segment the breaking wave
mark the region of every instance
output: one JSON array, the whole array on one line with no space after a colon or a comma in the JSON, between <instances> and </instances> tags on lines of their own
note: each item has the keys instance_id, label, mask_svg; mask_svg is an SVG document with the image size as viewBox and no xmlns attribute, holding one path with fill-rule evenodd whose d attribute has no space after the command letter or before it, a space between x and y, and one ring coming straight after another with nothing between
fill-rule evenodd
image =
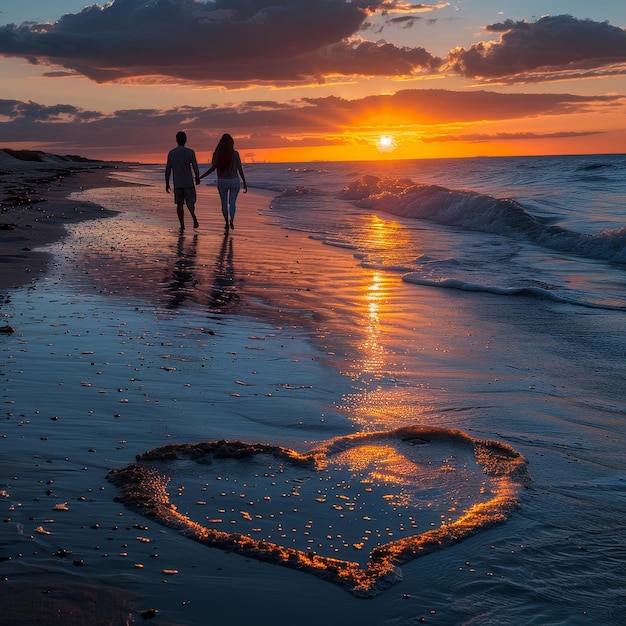
<instances>
[{"instance_id":1,"label":"breaking wave","mask_svg":"<svg viewBox=\"0 0 626 626\"><path fill-rule=\"evenodd\" d=\"M551 224L550 220L530 214L523 205L511 199L500 199L469 190L456 190L437 185L417 184L408 179L379 178L375 176L364 176L346 186L340 194L341 198L369 210L384 212L406 218L425 220L448 226L529 240L549 249L578 256L626 264L626 227L589 234L580 233Z\"/></svg>"}]
</instances>

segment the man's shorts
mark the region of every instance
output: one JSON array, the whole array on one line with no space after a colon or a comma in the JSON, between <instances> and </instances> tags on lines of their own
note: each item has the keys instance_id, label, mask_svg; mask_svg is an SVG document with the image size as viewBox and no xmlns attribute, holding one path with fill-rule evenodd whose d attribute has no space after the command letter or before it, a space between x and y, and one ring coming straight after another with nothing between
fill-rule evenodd
<instances>
[{"instance_id":1,"label":"man's shorts","mask_svg":"<svg viewBox=\"0 0 626 626\"><path fill-rule=\"evenodd\" d=\"M190 203L195 204L196 200L196 190L195 185L191 187L174 187L174 202L178 205L184 202L189 206Z\"/></svg>"}]
</instances>

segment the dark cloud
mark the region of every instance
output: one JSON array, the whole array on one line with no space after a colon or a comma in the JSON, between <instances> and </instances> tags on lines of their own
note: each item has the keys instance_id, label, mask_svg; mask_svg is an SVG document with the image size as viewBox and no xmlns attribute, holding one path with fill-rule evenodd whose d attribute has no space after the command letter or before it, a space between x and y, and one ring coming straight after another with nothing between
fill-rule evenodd
<instances>
[{"instance_id":1,"label":"dark cloud","mask_svg":"<svg viewBox=\"0 0 626 626\"><path fill-rule=\"evenodd\" d=\"M10 120L18 121L29 123L55 123L60 121L77 122L92 121L103 117L103 114L91 111L86 111L74 106L65 104L59 104L51 106L42 105L31 101L25 102L14 100L0 100L0 116Z\"/></svg>"},{"instance_id":2,"label":"dark cloud","mask_svg":"<svg viewBox=\"0 0 626 626\"><path fill-rule=\"evenodd\" d=\"M509 82L535 82L563 77L568 78L583 76L626 73L626 30L603 22L583 20L567 15L545 16L534 22L508 20L487 26L486 31L501 34L498 42L482 42L467 48L457 48L448 54L448 67L466 77Z\"/></svg>"},{"instance_id":3,"label":"dark cloud","mask_svg":"<svg viewBox=\"0 0 626 626\"><path fill-rule=\"evenodd\" d=\"M151 78L155 82L163 78L213 85L265 84L298 84L324 81L330 76L378 76L411 75L437 67L440 61L421 48L413 49L355 39L370 14L384 6L385 10L404 9L404 3L381 0L271 0L215 0L211 2L197 2L193 0L117 0L103 7L93 5L76 14L65 15L53 24L36 24L8 25L0 28L0 55L26 58L33 63L57 65L86 76L97 82Z\"/></svg>"},{"instance_id":4,"label":"dark cloud","mask_svg":"<svg viewBox=\"0 0 626 626\"><path fill-rule=\"evenodd\" d=\"M408 29L412 28L417 22L424 19L423 17L416 15L416 13L432 12L450 6L447 2L436 4L415 4L399 0L393 0L385 1L383 0L377 3L376 11L382 16L382 19L364 22L361 28L362 31L371 31L375 33L379 33L383 32L386 26L393 26ZM428 20L427 24L433 24L437 20Z\"/></svg>"},{"instance_id":5,"label":"dark cloud","mask_svg":"<svg viewBox=\"0 0 626 626\"><path fill-rule=\"evenodd\" d=\"M437 135L425 136L420 139L425 143L444 142L458 142L485 143L497 141L524 140L563 139L582 137L603 134L603 131L561 131L563 132L543 133L522 132L514 133L494 133L490 134L484 133L452 135Z\"/></svg>"},{"instance_id":6,"label":"dark cloud","mask_svg":"<svg viewBox=\"0 0 626 626\"><path fill-rule=\"evenodd\" d=\"M355 100L346 100L333 97L306 100L312 106L334 112L330 119L358 120L368 116L373 118L387 116L395 120L399 125L444 123L515 119L545 115L560 115L586 112L601 103L609 105L623 99L619 97L609 96L584 96L568 94L505 94L481 90L468 92L461 92L439 89L431 90L403 90L391 95L374 95Z\"/></svg>"},{"instance_id":7,"label":"dark cloud","mask_svg":"<svg viewBox=\"0 0 626 626\"><path fill-rule=\"evenodd\" d=\"M416 22L424 18L417 16L400 16L398 17L390 18L387 22L388 24L398 26L404 28L409 28L413 27Z\"/></svg>"},{"instance_id":8,"label":"dark cloud","mask_svg":"<svg viewBox=\"0 0 626 626\"><path fill-rule=\"evenodd\" d=\"M116 0L104 6L92 5L75 14L66 14L53 24L22 23L0 26L0 56L19 57L54 68L47 76L62 76L66 73L81 74L97 82L128 81L143 83L190 82L209 86L294 85L329 82L338 77L410 76L441 72L443 62L423 48L399 46L387 42L366 40L360 36L368 30L378 32L387 25L412 27L421 13L441 9L445 4L414 4L401 0L212 0ZM498 41L480 42L468 48L456 48L448 54L445 70L485 82L530 82L626 74L626 30L609 24L565 15L543 17L533 22L507 20L486 26L486 32L499 35Z\"/></svg>"},{"instance_id":9,"label":"dark cloud","mask_svg":"<svg viewBox=\"0 0 626 626\"><path fill-rule=\"evenodd\" d=\"M274 147L323 146L339 143L341 135L356 128L411 128L442 124L529 118L544 115L562 115L579 113L623 104L625 98L618 96L585 96L566 94L501 94L487 91L463 92L440 90L404 90L392 95L382 95L350 100L335 97L298 99L287 102L265 101L250 101L235 105L200 107L184 106L168 109L146 109L120 110L108 115L67 105L46 106L31 102L0 100L0 135L5 143L24 142L54 150L82 153L86 156L113 155L122 159L128 154L164 153L173 141L176 130L185 129L198 150L214 146L222 132L227 131L238 137L238 145L245 151ZM461 140L476 141L480 138L468 136Z\"/></svg>"}]
</instances>

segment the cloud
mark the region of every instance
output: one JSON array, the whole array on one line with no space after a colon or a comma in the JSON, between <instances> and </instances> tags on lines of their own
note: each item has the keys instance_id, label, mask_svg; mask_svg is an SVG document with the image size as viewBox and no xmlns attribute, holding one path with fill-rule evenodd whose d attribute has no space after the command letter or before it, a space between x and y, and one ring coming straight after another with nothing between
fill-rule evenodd
<instances>
[{"instance_id":1,"label":"cloud","mask_svg":"<svg viewBox=\"0 0 626 626\"><path fill-rule=\"evenodd\" d=\"M485 32L500 39L480 42L468 48L459 47L449 51L445 64L422 47L408 47L362 37L368 31L379 32L387 25L412 27L423 13L441 10L448 3L426 4L392 0L169 0L115 0L103 6L94 4L75 14L66 14L53 24L22 23L0 26L0 56L25 58L33 63L52 67L47 77L81 74L96 82L185 83L232 88L259 85L290 86L327 83L345 77L410 77L447 71L484 82L525 83L626 74L626 30L605 22L578 19L569 15L545 16L533 22L507 20L486 26Z\"/></svg>"},{"instance_id":2,"label":"cloud","mask_svg":"<svg viewBox=\"0 0 626 626\"><path fill-rule=\"evenodd\" d=\"M428 135L421 138L424 143L444 142L448 142L452 141L456 142L487 143L497 141L526 140L562 139L591 136L604 133L601 131L560 131L562 132L542 133L523 132L513 133L485 133L450 135Z\"/></svg>"},{"instance_id":3,"label":"cloud","mask_svg":"<svg viewBox=\"0 0 626 626\"><path fill-rule=\"evenodd\" d=\"M424 10L424 5L409 5L398 0L285 0L270 2L266 0L215 0L211 2L197 2L193 0L115 0L103 7L92 5L75 14L66 14L53 24L24 23L18 26L12 24L0 27L0 55L26 58L32 63L60 66L101 83L124 80L149 79L155 83L163 79L212 85L234 86L256 84L292 85L323 82L334 76L409 76L436 68L441 61L421 48L400 47L383 42L365 41L358 37L368 18L377 11L404 12L411 6L415 11Z\"/></svg>"},{"instance_id":4,"label":"cloud","mask_svg":"<svg viewBox=\"0 0 626 626\"><path fill-rule=\"evenodd\" d=\"M299 115L310 119L311 123L318 118L325 118L327 127L378 126L403 127L486 121L515 120L547 115L556 116L589 112L600 107L610 107L624 102L624 98L617 96L586 96L567 94L506 94L482 90L463 92L440 89L419 90L409 89L399 91L392 95L373 95L351 100L334 97L301 99L309 106L299 109Z\"/></svg>"},{"instance_id":5,"label":"cloud","mask_svg":"<svg viewBox=\"0 0 626 626\"><path fill-rule=\"evenodd\" d=\"M450 6L450 2L446 2L434 4L414 3L401 0L382 0L376 4L376 10L380 12L384 15L391 13L406 14L411 14L423 12L430 12L438 9L442 9Z\"/></svg>"},{"instance_id":6,"label":"cloud","mask_svg":"<svg viewBox=\"0 0 626 626\"><path fill-rule=\"evenodd\" d=\"M449 7L450 3L429 4L415 4L398 0L390 0L387 2L383 1L378 4L377 11L380 15L379 19L375 19L363 23L361 30L379 33L383 32L386 26L393 26L401 28L409 29L424 18L415 14L420 13L437 11ZM427 24L431 25L436 22L436 19L428 19Z\"/></svg>"},{"instance_id":7,"label":"cloud","mask_svg":"<svg viewBox=\"0 0 626 626\"><path fill-rule=\"evenodd\" d=\"M518 82L536 82L561 78L570 78L604 75L626 74L626 30L611 25L607 22L598 22L587 19L581 20L569 15L544 16L535 22L509 20L487 26L486 31L490 33L501 33L498 41L480 42L468 48L456 48L448 54L446 67L466 77L489 81Z\"/></svg>"},{"instance_id":8,"label":"cloud","mask_svg":"<svg viewBox=\"0 0 626 626\"><path fill-rule=\"evenodd\" d=\"M53 68L46 76L62 76L71 73L83 75L96 82L185 83L232 88L266 85L287 86L327 83L345 77L405 77L449 72L485 82L520 83L626 74L626 30L605 22L578 19L569 15L545 16L533 22L507 20L485 26L485 32L500 38L450 50L445 63L422 47L399 46L382 40L374 42L363 37L366 32L380 32L387 25L410 28L426 13L439 10L449 5L412 3L401 0L257 0L116 0L104 6L92 5L78 13L65 15L53 24L22 23L0 26L0 56L19 57Z\"/></svg>"},{"instance_id":9,"label":"cloud","mask_svg":"<svg viewBox=\"0 0 626 626\"><path fill-rule=\"evenodd\" d=\"M412 28L418 21L424 18L417 16L400 16L398 17L390 18L386 23L404 28Z\"/></svg>"},{"instance_id":10,"label":"cloud","mask_svg":"<svg viewBox=\"0 0 626 626\"><path fill-rule=\"evenodd\" d=\"M427 129L430 125L528 118L544 115L562 115L582 113L623 104L625 98L618 96L585 96L566 94L503 94L487 91L465 92L415 89L400 91L392 95L372 96L351 100L335 97L297 99L288 102L264 101L250 101L235 105L202 107L183 106L169 109L120 110L110 114L87 111L68 105L46 106L32 102L0 100L0 136L6 142L25 142L45 147L50 151L59 150L81 153L86 156L115 153L122 159L127 153L136 154L164 153L171 145L177 130L184 129L189 133L191 145L213 147L223 131L233 133L243 151L299 145L323 146L337 143L356 129L371 128ZM477 136L467 136L462 140L477 141Z\"/></svg>"},{"instance_id":11,"label":"cloud","mask_svg":"<svg viewBox=\"0 0 626 626\"><path fill-rule=\"evenodd\" d=\"M31 101L25 102L14 100L0 100L0 119L6 122L18 120L25 123L38 123L43 124L47 123L68 122L72 123L93 121L104 117L101 113L83 110L72 105L63 104L59 104L52 106L46 106Z\"/></svg>"}]
</instances>

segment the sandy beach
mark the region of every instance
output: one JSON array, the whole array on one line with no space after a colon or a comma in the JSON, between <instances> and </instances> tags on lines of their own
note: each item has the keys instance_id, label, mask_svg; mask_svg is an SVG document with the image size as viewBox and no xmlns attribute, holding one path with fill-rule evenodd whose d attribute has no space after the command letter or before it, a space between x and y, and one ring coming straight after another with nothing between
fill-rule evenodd
<instances>
[{"instance_id":1,"label":"sandy beach","mask_svg":"<svg viewBox=\"0 0 626 626\"><path fill-rule=\"evenodd\" d=\"M3 401L9 405L3 443L18 446L2 454L5 507L4 583L0 590L10 610L2 624L48 623L119 624L152 617L159 623L197 623L203 585L226 570L233 579L220 579L220 594L232 594L230 601L212 608L210 623L247 623L253 614L264 623L290 623L306 593L308 605L327 604L326 596L357 588L368 597L403 579L400 570L383 556L380 571L364 573L368 560L369 523L337 547L313 544L322 553L313 558L308 530L285 544L284 523L269 524L264 541L240 547L227 526L208 542L196 512L172 520L171 505L202 511L204 498L215 499L208 481L235 481L241 470L228 461L207 475L179 463L157 473L185 483L163 514L135 493L135 479L119 483L125 466L145 451L162 445L222 439L256 442L261 435L305 453L317 443L339 438L333 449L346 450L341 438L354 428L335 406L350 386L324 365L342 346L317 333L316 340L328 353L317 352L305 340L312 330L298 312L309 297L327 298L329 310L316 314L317 320L345 315L345 301L364 290L360 277L349 278L351 262L335 263L330 281L315 273L319 245L299 233L280 233L264 224L261 215L270 197L260 192L243 198L247 217L227 240L217 211L205 217L200 209L201 230L177 235L174 223L142 237L145 226L130 214L117 214L71 194L90 187L106 188L126 183L108 176L114 167L90 164L68 170L55 164L17 164L5 178L5 191L29 188L32 201L6 211L2 217L16 227L6 231L3 253L11 269L2 273L5 298L4 319L16 332L7 334L3 352L10 360L11 344L29 352L30 372L19 370L34 386L6 388ZM276 459L282 480L245 487L245 510L227 522L236 528L274 498L296 500L305 517L328 521L334 513L336 529L345 524L336 491L350 482L350 458L314 451L316 467L287 471L285 458ZM417 472L405 464L432 463L469 443L446 435L430 457L417 461L397 452L403 438L386 440L380 451L397 459L397 472ZM236 614L218 616L243 593L256 606L289 581L296 585L264 618L239 606ZM162 331L173 340L150 342L150 330L130 330L143 317L127 300L153 302ZM161 404L179 399L187 414L217 413L218 424L171 423L173 415ZM146 590L180 581L176 595L189 593L182 612ZM214 565L202 575L192 542L186 536L220 549L210 552ZM396 550L429 552L445 538L436 535L414 546L399 544ZM337 482L327 495L299 493L318 479ZM253 466L243 470L243 478L269 474L264 450ZM271 415L275 435L251 425L250 418L263 413ZM441 509L431 510L418 525L430 527L451 505L445 500ZM317 293L336 282L345 283L340 300ZM182 343L199 342L212 355L195 358ZM469 535L493 523L486 512L482 519L465 524ZM95 288L112 307L107 314L87 292ZM110 254L91 254L96 242L108 237ZM300 618L301 623L320 623L323 608ZM181 396L181 390L198 388L210 367L210 386ZM182 321L177 313L185 303L195 316ZM207 320L198 298L207 296L211 312ZM263 561L274 564L259 583L258 574ZM112 337L102 328L104 317L117 328ZM244 493L233 493L232 511L237 511ZM203 188L200 199L209 204L213 190ZM484 480L477 466L476 501ZM430 431L409 436L417 441L434 436ZM172 456L150 453L158 465ZM359 538L366 549L357 553L351 545ZM381 514L364 501L357 508L367 507L374 518ZM118 492L106 479L114 469ZM120 367L137 372L124 381ZM343 575L334 564L353 563ZM320 472L327 456L334 469ZM58 356L74 352L73 364ZM496 518L509 507L498 502ZM54 310L63 294L74 295ZM497 497L509 501L510 487ZM282 504L268 518L283 515ZM352 456L365 444L354 442ZM99 313L80 314L85 306ZM93 420L97 434L84 423ZM383 534L395 539L391 526ZM336 582L315 583L315 577ZM197 576L210 578L200 585Z\"/></svg>"},{"instance_id":2,"label":"sandy beach","mask_svg":"<svg viewBox=\"0 0 626 626\"><path fill-rule=\"evenodd\" d=\"M3 266L0 275L0 289L15 287L37 279L45 269L49 256L40 248L65 236L64 224L106 216L110 213L105 208L93 206L88 203L71 201L68 197L70 193L88 187L111 185L108 174L121 166L121 164L92 161L64 161L51 155L42 154L42 161L28 161L15 158L0 149L0 254Z\"/></svg>"},{"instance_id":3,"label":"sandy beach","mask_svg":"<svg viewBox=\"0 0 626 626\"><path fill-rule=\"evenodd\" d=\"M170 441L198 441L225 436L234 439L255 439L256 428L232 415L253 416L269 403L277 430L296 425L291 444L303 447L299 426L314 420L332 434L342 434L349 426L332 411L338 399L332 374L318 363L324 354L312 354L303 339L280 331L293 318L288 306L272 314L278 327L252 321L277 294L262 295L267 288L291 291L297 299L301 288L278 277L269 284L261 276L283 267L283 252L276 250L267 232L264 261L259 265L259 214L269 200L266 194L250 194L246 200L253 217L237 233L236 249L251 244L247 253L237 255L237 278L230 264L218 213L202 219L203 231L180 236L173 225L142 238L143 225L123 215L113 224L114 212L69 195L89 187L125 186L125 181L108 177L119 165L14 162L5 159L3 182L6 197L2 249L3 323L13 331L5 333L4 358L21 345L33 370L21 370L25 383L6 389L2 399L8 407L1 454L3 511L2 574L3 624L123 624L152 619L161 624L248 622L247 610L239 606L235 617L227 615L242 593L260 596L251 602L250 611L266 597L256 564L240 557L232 560L232 545L210 555L217 560L204 574L192 542L117 504L118 492L107 481L108 472L132 462L136 454ZM175 342L142 344L134 358L167 374L167 382L127 376L118 368L138 369L130 362L115 362L128 328L143 315L120 301L129 295L154 301ZM180 398L186 413L217 411L221 424L209 429L189 423L170 428L171 415L163 406L146 434L146 418L135 413L138 403L153 412L147 387L165 385L175 403L179 386L200 388L210 366L212 385L197 397ZM90 337L102 322L62 309L76 297L90 309L85 284L96 286L106 277L106 297L119 329L110 337ZM178 320L175 312L181 304L208 290L214 315L207 320ZM187 333L219 353L194 363L194 372L184 371L188 357L177 354ZM229 600L211 610L211 621L203 622L202 596L216 578ZM243 307L242 276L260 298L244 318L220 317ZM91 242L107 235L116 238L110 256L90 256ZM266 585L282 587L292 577L287 570L273 568L272 575L262 574ZM208 249L218 251L217 260L196 258L198 237L209 239ZM271 611L277 624L290 622L296 606L285 606L283 617L275 606ZM194 287L188 294L184 263L194 256ZM78 350L75 364L49 362L67 351ZM163 238L168 243L155 264L153 245ZM84 418L102 420L94 435ZM299 255L314 254L304 237ZM255 386L268 389L263 394L247 392ZM314 611L308 619L317 622L321 614ZM316 387L327 377L326 392ZM163 603L161 585L170 597ZM14 427L32 432L23 437ZM68 297L57 311L57 299ZM138 257L119 259L124 252ZM309 582L297 594L309 592ZM216 371L212 359L222 360ZM96 365L114 372L93 370Z\"/></svg>"},{"instance_id":4,"label":"sandy beach","mask_svg":"<svg viewBox=\"0 0 626 626\"><path fill-rule=\"evenodd\" d=\"M0 287L5 303L10 299L12 288L34 283L46 273L52 254L44 249L45 245L59 241L67 236L66 225L113 215L102 207L70 200L70 193L94 186L123 185L120 181L113 182L109 175L124 164L66 159L45 153L28 154L28 160L18 159L0 150ZM116 588L76 581L61 571L50 571L45 567L18 566L18 576L3 576L0 591L4 608L0 620L3 624L62 623L85 624L117 624L128 623L131 612L129 599L133 595ZM23 463L16 457L8 458L4 453L2 463L3 482ZM12 328L5 318L0 326L8 336L12 334ZM0 561L11 561L13 557L3 554ZM9 494L2 488L2 498L8 498ZM11 517L4 517L5 524L11 524ZM12 569L7 562L3 570ZM34 531L43 534L43 527ZM7 509L15 509L12 502ZM17 534L24 534L20 526ZM56 554L65 554L61 548Z\"/></svg>"},{"instance_id":5,"label":"sandy beach","mask_svg":"<svg viewBox=\"0 0 626 626\"><path fill-rule=\"evenodd\" d=\"M266 625L469 623L476 602L508 608L511 598L543 580L546 544L582 566L589 538L567 528L567 506L546 513L551 476L586 481L584 469L567 454L546 455L516 423L482 399L491 384L508 405L539 414L546 409L541 380L509 367L510 343L491 341L494 328L475 328L475 312L454 302L444 290L423 290L416 299L414 287L357 265L351 250L323 245L303 232L276 227L266 212L271 194L254 190L240 198L235 230L224 234L215 188L199 188L198 229L179 232L174 205L161 184L141 188L142 167L109 169L89 163L82 171L36 188L49 200L4 211L1 220L16 225L2 245L12 271L2 273L2 323L11 326L0 344L4 420L0 435L1 576L2 624L201 624ZM10 184L33 177L61 175L57 164L11 166ZM396 356L408 336L418 349L412 370ZM560 589L575 572L575 567L551 577ZM485 419L472 427L468 397ZM531 356L541 349L520 338L517 343ZM475 300L485 313L496 309L489 299ZM578 517L591 520L596 511L576 508ZM444 395L450 410L433 409ZM607 472L606 487L619 489ZM508 318L499 304L503 327Z\"/></svg>"}]
</instances>

